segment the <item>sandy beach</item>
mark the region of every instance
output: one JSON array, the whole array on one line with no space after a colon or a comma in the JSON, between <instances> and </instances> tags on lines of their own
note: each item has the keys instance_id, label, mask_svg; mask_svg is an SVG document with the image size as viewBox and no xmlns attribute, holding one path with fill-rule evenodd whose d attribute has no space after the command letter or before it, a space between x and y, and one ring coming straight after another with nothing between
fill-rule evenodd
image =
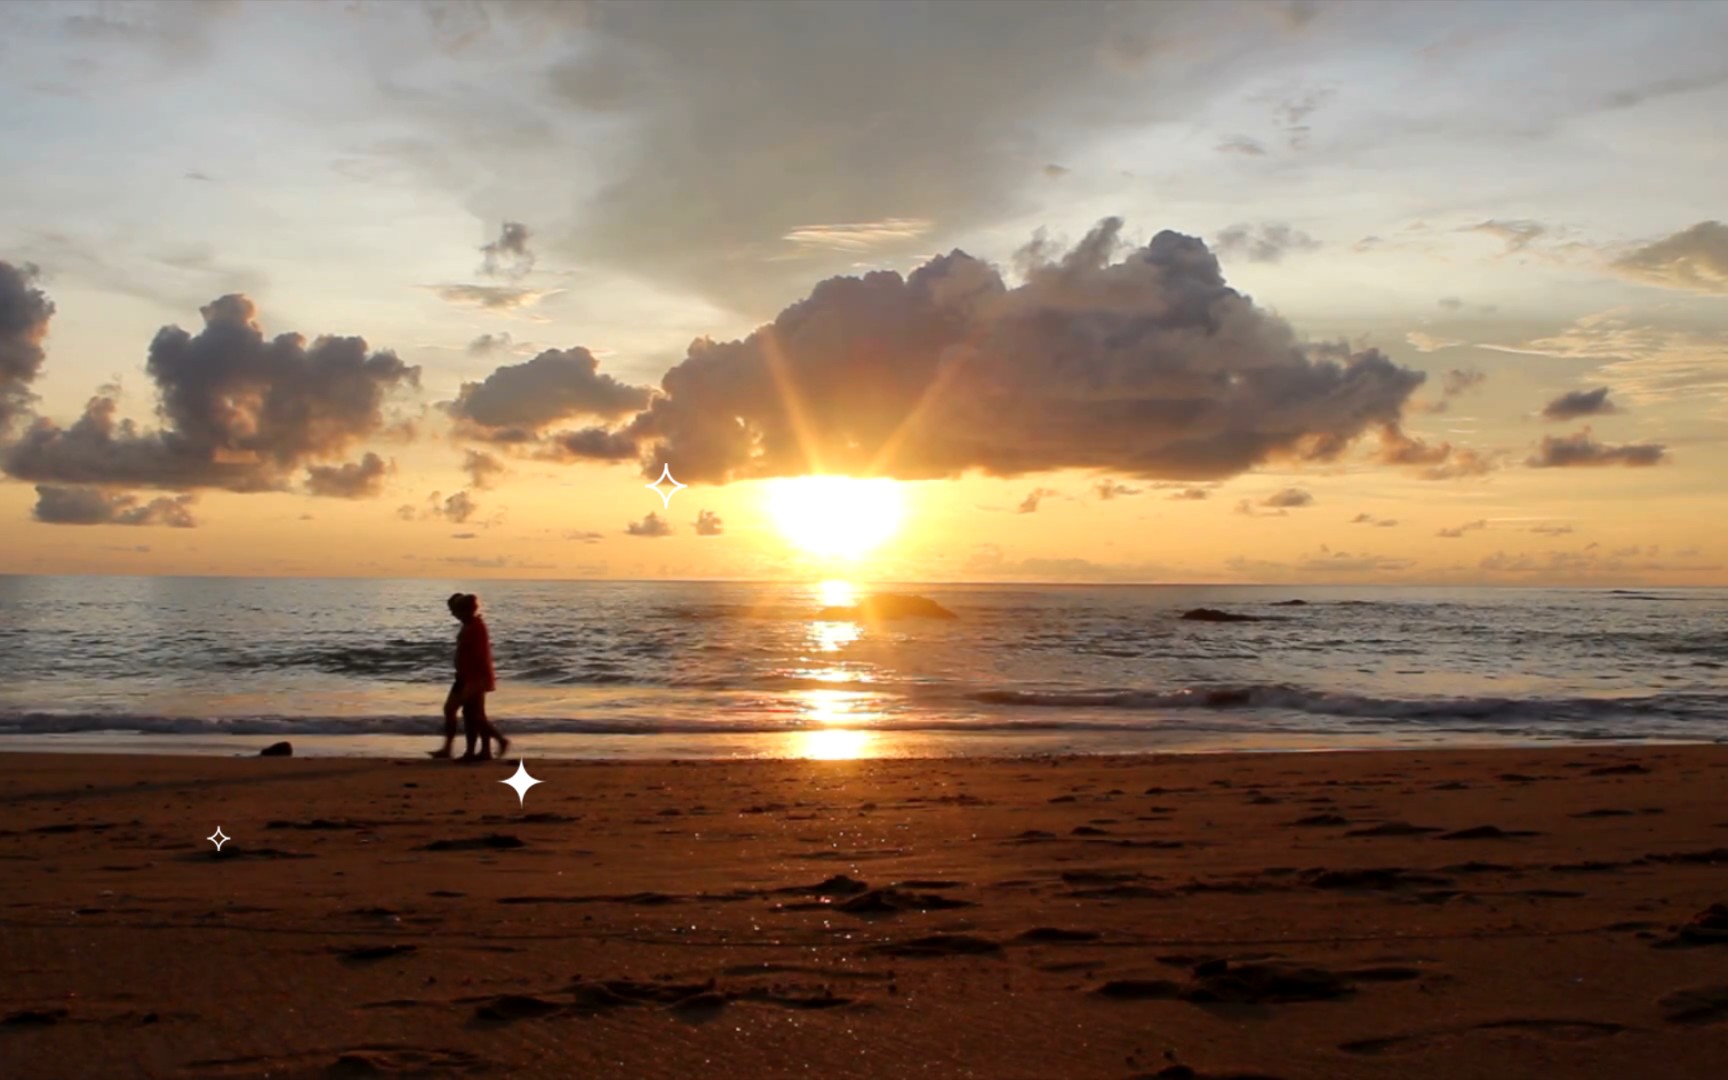
<instances>
[{"instance_id":1,"label":"sandy beach","mask_svg":"<svg viewBox=\"0 0 1728 1080\"><path fill-rule=\"evenodd\" d=\"M752 1077L1222 1078L1719 1076L1728 1050L1728 908L1728 839L1728 747L1576 748L1069 759L620 763L528 762L539 780L519 809L503 763L475 769L431 762L12 754L0 757L4 866L0 1054L14 1078L327 1076Z\"/></svg>"}]
</instances>

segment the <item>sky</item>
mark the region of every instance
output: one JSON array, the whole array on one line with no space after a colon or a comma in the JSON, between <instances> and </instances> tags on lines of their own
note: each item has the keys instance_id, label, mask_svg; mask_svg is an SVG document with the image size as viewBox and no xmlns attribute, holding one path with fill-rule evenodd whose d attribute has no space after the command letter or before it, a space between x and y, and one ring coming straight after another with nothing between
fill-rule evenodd
<instances>
[{"instance_id":1,"label":"sky","mask_svg":"<svg viewBox=\"0 0 1728 1080\"><path fill-rule=\"evenodd\" d=\"M65 573L969 581L1728 585L1728 214L1721 177L1728 173L1728 4L1640 2L841 3L140 1L0 5L0 307L0 573ZM667 499L644 487L665 472L685 486Z\"/></svg>"}]
</instances>

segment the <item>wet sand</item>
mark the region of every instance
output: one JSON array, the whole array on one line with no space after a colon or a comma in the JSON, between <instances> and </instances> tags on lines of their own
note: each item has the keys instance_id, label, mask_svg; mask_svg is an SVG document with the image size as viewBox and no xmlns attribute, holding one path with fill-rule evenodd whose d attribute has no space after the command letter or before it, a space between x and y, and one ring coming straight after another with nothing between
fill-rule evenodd
<instances>
[{"instance_id":1,"label":"wet sand","mask_svg":"<svg viewBox=\"0 0 1728 1080\"><path fill-rule=\"evenodd\" d=\"M1210 1078L1716 1077L1728 1059L1728 746L1076 759L620 763L528 762L541 780L518 809L509 764L0 754L0 1062L17 1078L300 1076ZM232 838L219 854L206 838L218 825Z\"/></svg>"}]
</instances>

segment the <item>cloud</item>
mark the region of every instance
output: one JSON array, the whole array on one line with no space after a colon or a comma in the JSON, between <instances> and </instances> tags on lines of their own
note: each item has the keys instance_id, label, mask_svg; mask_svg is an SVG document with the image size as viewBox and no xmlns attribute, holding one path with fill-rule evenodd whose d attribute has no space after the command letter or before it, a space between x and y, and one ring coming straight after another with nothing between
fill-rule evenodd
<instances>
[{"instance_id":1,"label":"cloud","mask_svg":"<svg viewBox=\"0 0 1728 1080\"><path fill-rule=\"evenodd\" d=\"M1477 566L1480 571L1495 574L1565 578L1583 578L1605 574L1654 573L1658 574L1715 572L1721 569L1720 565L1688 561L1697 558L1697 553L1674 552L1676 561L1660 558L1660 546L1641 547L1634 545L1605 552L1593 544L1579 551L1556 551L1509 554L1501 550L1483 558Z\"/></svg>"},{"instance_id":2,"label":"cloud","mask_svg":"<svg viewBox=\"0 0 1728 1080\"><path fill-rule=\"evenodd\" d=\"M499 333L488 333L477 336L468 344L466 352L471 356L480 357L489 356L495 352L506 351L510 348L513 342L512 336L506 332Z\"/></svg>"},{"instance_id":3,"label":"cloud","mask_svg":"<svg viewBox=\"0 0 1728 1080\"><path fill-rule=\"evenodd\" d=\"M1294 566L1297 571L1309 573L1352 573L1395 572L1408 569L1414 565L1414 560L1408 558L1368 554L1355 554L1341 551L1337 552L1323 551L1322 554L1310 556L1298 561Z\"/></svg>"},{"instance_id":4,"label":"cloud","mask_svg":"<svg viewBox=\"0 0 1728 1080\"><path fill-rule=\"evenodd\" d=\"M1529 531L1536 534L1552 536L1567 535L1575 531L1573 526L1565 524L1544 523L1530 527Z\"/></svg>"},{"instance_id":5,"label":"cloud","mask_svg":"<svg viewBox=\"0 0 1728 1080\"><path fill-rule=\"evenodd\" d=\"M1728 294L1728 226L1719 221L1704 221L1680 232L1635 250L1615 260L1612 265L1615 270L1632 279L1669 288L1715 294Z\"/></svg>"},{"instance_id":6,"label":"cloud","mask_svg":"<svg viewBox=\"0 0 1728 1080\"><path fill-rule=\"evenodd\" d=\"M442 503L438 503L438 493L433 494L432 499L435 505L432 513L455 523L466 523L480 510L469 491L463 490L455 493L443 499Z\"/></svg>"},{"instance_id":7,"label":"cloud","mask_svg":"<svg viewBox=\"0 0 1728 1080\"><path fill-rule=\"evenodd\" d=\"M1260 143L1253 139L1243 136L1237 136L1226 139L1215 148L1217 152L1243 155L1256 157L1265 155L1267 151Z\"/></svg>"},{"instance_id":8,"label":"cloud","mask_svg":"<svg viewBox=\"0 0 1728 1080\"><path fill-rule=\"evenodd\" d=\"M1642 405L1680 399L1695 400L1701 396L1728 398L1728 367L1721 362L1728 345L1728 335L1704 333L1682 326L1641 317L1624 307L1582 317L1555 335L1514 345L1483 345L1487 348L1514 354L1530 354L1601 362L1589 378L1607 384L1615 395Z\"/></svg>"},{"instance_id":9,"label":"cloud","mask_svg":"<svg viewBox=\"0 0 1728 1080\"><path fill-rule=\"evenodd\" d=\"M180 489L211 488L250 492L287 489L289 476L303 466L338 458L356 443L387 428L386 403L394 392L418 385L418 371L387 351L371 352L362 338L323 336L311 342L292 332L266 341L258 325L254 304L241 294L226 295L201 309L206 326L195 336L173 325L159 331L148 348L147 369L156 386L161 427L150 431L120 417L113 391L98 392L78 420L66 428L40 418L0 458L6 472L19 479L53 483Z\"/></svg>"},{"instance_id":10,"label":"cloud","mask_svg":"<svg viewBox=\"0 0 1728 1080\"><path fill-rule=\"evenodd\" d=\"M1421 352L1429 353L1459 346L1466 343L1459 339L1441 338L1423 331L1409 331L1406 335L1406 342Z\"/></svg>"},{"instance_id":11,"label":"cloud","mask_svg":"<svg viewBox=\"0 0 1728 1080\"><path fill-rule=\"evenodd\" d=\"M1491 219L1472 226L1465 227L1462 231L1482 233L1500 239L1505 244L1505 254L1523 251L1549 231L1548 227L1538 222L1526 219L1508 220Z\"/></svg>"},{"instance_id":12,"label":"cloud","mask_svg":"<svg viewBox=\"0 0 1728 1080\"><path fill-rule=\"evenodd\" d=\"M504 221L498 238L481 246L483 261L477 272L488 277L501 277L511 281L519 280L533 270L537 256L527 247L531 233L526 226L518 222Z\"/></svg>"},{"instance_id":13,"label":"cloud","mask_svg":"<svg viewBox=\"0 0 1728 1080\"><path fill-rule=\"evenodd\" d=\"M1290 508L1302 508L1313 504L1314 500L1310 493L1302 489L1288 488L1274 493L1256 503L1248 499L1239 499L1234 512L1247 516L1256 517L1287 516Z\"/></svg>"},{"instance_id":14,"label":"cloud","mask_svg":"<svg viewBox=\"0 0 1728 1080\"><path fill-rule=\"evenodd\" d=\"M1218 234L1215 243L1216 249L1221 256L1240 255L1253 262L1279 263L1287 254L1315 251L1321 246L1319 241L1287 224L1271 222L1261 224L1257 227L1249 224L1236 224L1228 227Z\"/></svg>"},{"instance_id":15,"label":"cloud","mask_svg":"<svg viewBox=\"0 0 1728 1080\"><path fill-rule=\"evenodd\" d=\"M1341 361L1301 346L1290 327L1226 285L1216 260L1200 240L1165 231L1118 262L1120 220L1110 218L1057 260L1036 245L1024 258L1025 283L1010 289L995 269L958 251L931 259L908 277L885 271L824 281L800 302L742 341L699 340L661 382L661 392L625 426L587 435L594 448L565 444L568 454L619 459L630 443L642 448L645 476L657 476L666 462L688 483L828 472L929 479L976 470L1003 478L1062 468L1108 469L1141 479L1220 480L1272 460L1332 460L1359 434L1396 420L1424 376L1370 349Z\"/></svg>"},{"instance_id":16,"label":"cloud","mask_svg":"<svg viewBox=\"0 0 1728 1080\"><path fill-rule=\"evenodd\" d=\"M1375 458L1380 464L1416 468L1421 479L1444 480L1483 476L1499 467L1499 457L1443 441L1436 444L1408 434L1395 424L1383 427Z\"/></svg>"},{"instance_id":17,"label":"cloud","mask_svg":"<svg viewBox=\"0 0 1728 1080\"><path fill-rule=\"evenodd\" d=\"M45 355L42 345L55 309L53 302L34 284L37 268L30 264L16 265L0 260L0 437L4 437L15 421L29 414L35 397L29 388L40 372Z\"/></svg>"},{"instance_id":18,"label":"cloud","mask_svg":"<svg viewBox=\"0 0 1728 1080\"><path fill-rule=\"evenodd\" d=\"M1050 179L1059 179L1072 173L1072 169L1056 164L1046 164L1042 170L1045 176Z\"/></svg>"},{"instance_id":19,"label":"cloud","mask_svg":"<svg viewBox=\"0 0 1728 1080\"><path fill-rule=\"evenodd\" d=\"M1109 501L1119 497L1126 497L1140 494L1142 489L1133 487L1117 482L1109 480L1100 480L1094 484L1093 491L1101 501Z\"/></svg>"},{"instance_id":20,"label":"cloud","mask_svg":"<svg viewBox=\"0 0 1728 1080\"><path fill-rule=\"evenodd\" d=\"M613 419L638 411L649 403L650 393L646 388L631 386L599 372L599 361L585 348L575 347L565 350L549 349L522 363L498 367L484 381L463 383L456 400L444 406L463 436L501 443L536 442L545 427L580 416Z\"/></svg>"},{"instance_id":21,"label":"cloud","mask_svg":"<svg viewBox=\"0 0 1728 1080\"><path fill-rule=\"evenodd\" d=\"M494 286L474 284L445 284L424 287L432 290L439 298L456 305L469 306L495 311L509 311L533 307L547 297L559 294L564 290L543 290L514 286Z\"/></svg>"},{"instance_id":22,"label":"cloud","mask_svg":"<svg viewBox=\"0 0 1728 1080\"><path fill-rule=\"evenodd\" d=\"M1039 487L1030 492L1017 507L1017 512L1021 514L1037 513L1043 499L1055 496L1061 494L1055 489Z\"/></svg>"},{"instance_id":23,"label":"cloud","mask_svg":"<svg viewBox=\"0 0 1728 1080\"><path fill-rule=\"evenodd\" d=\"M1260 505L1272 508L1292 508L1305 507L1313 504L1314 498L1308 491L1296 488L1288 488L1275 493L1262 500Z\"/></svg>"},{"instance_id":24,"label":"cloud","mask_svg":"<svg viewBox=\"0 0 1728 1080\"><path fill-rule=\"evenodd\" d=\"M1566 421L1588 416L1614 414L1620 410L1606 398L1611 388L1604 386L1592 390L1567 392L1552 400L1542 409L1541 414L1544 419Z\"/></svg>"},{"instance_id":25,"label":"cloud","mask_svg":"<svg viewBox=\"0 0 1728 1080\"><path fill-rule=\"evenodd\" d=\"M195 500L192 495L164 496L143 503L134 495L117 493L95 488L38 484L34 518L47 524L94 525L108 524L133 526L156 525L190 529L196 525L191 509Z\"/></svg>"},{"instance_id":26,"label":"cloud","mask_svg":"<svg viewBox=\"0 0 1728 1080\"><path fill-rule=\"evenodd\" d=\"M1547 436L1543 438L1536 453L1525 462L1529 467L1595 467L1616 466L1645 467L1658 465L1666 460L1666 448L1659 444L1636 444L1612 445L1599 443L1592 437L1590 428L1586 427L1571 436Z\"/></svg>"},{"instance_id":27,"label":"cloud","mask_svg":"<svg viewBox=\"0 0 1728 1080\"><path fill-rule=\"evenodd\" d=\"M354 499L375 497L381 494L385 477L393 470L393 465L387 463L375 453L369 452L358 462L351 462L333 466L312 465L307 468L306 488L309 494L316 496Z\"/></svg>"},{"instance_id":28,"label":"cloud","mask_svg":"<svg viewBox=\"0 0 1728 1080\"><path fill-rule=\"evenodd\" d=\"M670 535L672 531L669 523L660 517L657 513L649 512L642 521L629 523L626 529L628 535L639 537L657 538Z\"/></svg>"},{"instance_id":29,"label":"cloud","mask_svg":"<svg viewBox=\"0 0 1728 1080\"><path fill-rule=\"evenodd\" d=\"M471 486L478 489L490 488L493 478L507 471L504 465L498 458L487 452L468 448L464 453L463 469L468 474Z\"/></svg>"},{"instance_id":30,"label":"cloud","mask_svg":"<svg viewBox=\"0 0 1728 1080\"><path fill-rule=\"evenodd\" d=\"M1399 523L1397 519L1382 519L1365 512L1358 514L1350 520L1349 524L1371 525L1377 527L1396 527Z\"/></svg>"},{"instance_id":31,"label":"cloud","mask_svg":"<svg viewBox=\"0 0 1728 1080\"><path fill-rule=\"evenodd\" d=\"M723 533L723 522L717 513L707 510L701 510L694 524L695 531L698 536L717 536Z\"/></svg>"},{"instance_id":32,"label":"cloud","mask_svg":"<svg viewBox=\"0 0 1728 1080\"><path fill-rule=\"evenodd\" d=\"M1464 301L1458 297L1448 296L1439 299L1437 302L1440 307L1448 311L1455 312L1461 310L1464 305Z\"/></svg>"},{"instance_id":33,"label":"cloud","mask_svg":"<svg viewBox=\"0 0 1728 1080\"><path fill-rule=\"evenodd\" d=\"M1196 501L1208 499L1211 493L1208 489L1197 487L1187 487L1174 492L1169 498L1173 500Z\"/></svg>"},{"instance_id":34,"label":"cloud","mask_svg":"<svg viewBox=\"0 0 1728 1080\"><path fill-rule=\"evenodd\" d=\"M569 530L562 533L562 538L569 541L584 543L596 543L605 538L603 533L585 530Z\"/></svg>"},{"instance_id":35,"label":"cloud","mask_svg":"<svg viewBox=\"0 0 1728 1080\"><path fill-rule=\"evenodd\" d=\"M1486 379L1486 374L1478 370L1470 369L1451 369L1442 376L1442 393L1447 397L1455 397L1483 384Z\"/></svg>"},{"instance_id":36,"label":"cloud","mask_svg":"<svg viewBox=\"0 0 1728 1080\"><path fill-rule=\"evenodd\" d=\"M858 223L799 226L787 232L783 239L802 246L852 253L861 253L916 241L930 230L932 222L922 219L890 218L882 221Z\"/></svg>"},{"instance_id":37,"label":"cloud","mask_svg":"<svg viewBox=\"0 0 1728 1080\"><path fill-rule=\"evenodd\" d=\"M1468 532L1484 530L1489 526L1485 519L1477 519L1456 527L1439 529L1436 535L1441 538L1457 539L1461 538Z\"/></svg>"}]
</instances>

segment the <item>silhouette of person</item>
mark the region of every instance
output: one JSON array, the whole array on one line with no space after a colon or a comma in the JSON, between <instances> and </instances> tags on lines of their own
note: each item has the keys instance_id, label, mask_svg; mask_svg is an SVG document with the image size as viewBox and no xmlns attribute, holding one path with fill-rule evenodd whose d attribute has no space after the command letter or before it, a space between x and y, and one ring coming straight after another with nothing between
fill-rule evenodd
<instances>
[{"instance_id":1,"label":"silhouette of person","mask_svg":"<svg viewBox=\"0 0 1728 1080\"><path fill-rule=\"evenodd\" d=\"M451 614L461 622L455 657L455 679L444 704L445 738L443 747L430 755L435 758L451 757L458 711L463 718L466 749L461 761L485 760L493 758L491 743L496 739L500 756L507 751L509 743L487 717L484 696L497 688L488 628L479 613L479 600L474 594L455 593L448 598ZM480 753L476 753L476 741L480 742Z\"/></svg>"}]
</instances>

